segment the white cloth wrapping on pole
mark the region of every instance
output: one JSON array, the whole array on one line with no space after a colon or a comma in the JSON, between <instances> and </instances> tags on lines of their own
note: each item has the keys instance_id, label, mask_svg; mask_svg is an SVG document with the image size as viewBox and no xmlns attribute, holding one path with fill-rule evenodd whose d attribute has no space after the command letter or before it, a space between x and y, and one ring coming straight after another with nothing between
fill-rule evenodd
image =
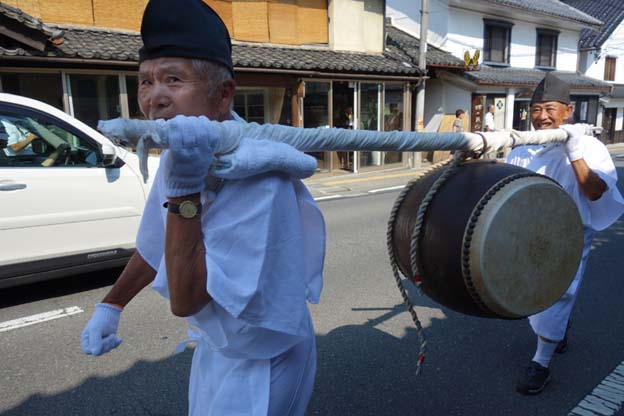
<instances>
[{"instance_id":1,"label":"white cloth wrapping on pole","mask_svg":"<svg viewBox=\"0 0 624 416\"><path fill-rule=\"evenodd\" d=\"M426 133L401 131L383 132L334 128L299 128L272 124L242 123L238 119L221 122L206 120L206 123L216 123L220 132L220 143L215 152L215 158L218 163L219 156L234 152L242 138L263 139L286 143L303 152L330 151L392 151L396 152L446 150L463 150L484 153L504 148L530 144L535 145L567 141L567 133L561 129L524 132L512 131L502 131L483 133ZM150 148L168 148L168 140L170 124L167 120L133 120L120 118L98 122L98 129L106 136L119 144L135 148L141 160L141 173L147 177L147 153ZM213 174L218 177L220 172L214 170ZM591 132L591 125L586 128Z\"/></svg>"}]
</instances>

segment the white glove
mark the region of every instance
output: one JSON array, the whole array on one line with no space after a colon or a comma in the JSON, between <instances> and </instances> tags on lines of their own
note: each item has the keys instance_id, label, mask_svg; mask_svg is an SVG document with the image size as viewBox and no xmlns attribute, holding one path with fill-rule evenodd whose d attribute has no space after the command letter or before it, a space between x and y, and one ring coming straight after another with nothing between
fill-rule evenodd
<instances>
[{"instance_id":1,"label":"white glove","mask_svg":"<svg viewBox=\"0 0 624 416\"><path fill-rule=\"evenodd\" d=\"M177 116L166 122L168 131L169 147L167 158L164 162L165 173L164 177L165 187L165 193L167 197L177 197L201 192L204 188L204 180L208 173L213 160L214 153L219 141L220 130L204 116L194 117Z\"/></svg>"},{"instance_id":2,"label":"white glove","mask_svg":"<svg viewBox=\"0 0 624 416\"><path fill-rule=\"evenodd\" d=\"M566 150L569 160L572 162L577 160L583 158L583 148L582 139L585 134L586 130L586 126L583 124L568 124L560 126L561 129L567 132L568 136L568 140L566 142Z\"/></svg>"},{"instance_id":3,"label":"white glove","mask_svg":"<svg viewBox=\"0 0 624 416\"><path fill-rule=\"evenodd\" d=\"M98 356L107 352L117 347L123 340L116 336L120 316L122 309L113 305L102 303L98 303L91 318L85 327L81 334L81 344L83 352L86 354Z\"/></svg>"}]
</instances>

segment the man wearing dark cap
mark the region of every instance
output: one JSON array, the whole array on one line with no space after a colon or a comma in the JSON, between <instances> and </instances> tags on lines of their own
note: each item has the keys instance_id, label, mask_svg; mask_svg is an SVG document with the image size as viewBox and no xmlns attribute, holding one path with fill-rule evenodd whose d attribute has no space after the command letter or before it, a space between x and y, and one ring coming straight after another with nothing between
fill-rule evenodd
<instances>
[{"instance_id":1,"label":"man wearing dark cap","mask_svg":"<svg viewBox=\"0 0 624 416\"><path fill-rule=\"evenodd\" d=\"M164 153L145 208L137 238L136 252L113 287L96 309L81 335L82 350L87 354L100 355L117 347L121 342L117 330L121 313L126 304L148 284L169 300L173 314L187 318L193 329L189 330L190 340L196 342L189 383L189 414L194 416L261 415L303 415L312 391L316 367L315 338L307 302L317 303L321 292L325 236L321 213L302 183L283 172L272 172L226 181L218 188L205 189L205 181L219 143L219 130L205 119L222 121L238 117L231 112L235 88L229 33L218 15L201 0L151 0L145 9L141 30L144 46L140 51L139 86L138 98L141 109L146 117L169 125L169 150Z\"/></svg>"},{"instance_id":2,"label":"man wearing dark cap","mask_svg":"<svg viewBox=\"0 0 624 416\"><path fill-rule=\"evenodd\" d=\"M594 233L610 226L624 211L624 201L616 186L617 178L616 170L606 147L594 137L584 135L585 125L564 125L574 111L570 103L570 94L568 84L549 72L536 88L532 98L530 110L531 122L536 130L561 128L567 132L569 138L565 144L550 144L546 146L523 146L513 149L507 159L508 163L524 167L555 179L573 199L577 206L584 226L584 244L581 262L573 281L559 301L544 311L529 317L530 324L537 337L537 347L534 357L524 372L516 387L517 391L522 394L539 394L551 380L551 359L556 351L563 352L567 346L567 329L570 316L584 272Z\"/></svg>"}]
</instances>

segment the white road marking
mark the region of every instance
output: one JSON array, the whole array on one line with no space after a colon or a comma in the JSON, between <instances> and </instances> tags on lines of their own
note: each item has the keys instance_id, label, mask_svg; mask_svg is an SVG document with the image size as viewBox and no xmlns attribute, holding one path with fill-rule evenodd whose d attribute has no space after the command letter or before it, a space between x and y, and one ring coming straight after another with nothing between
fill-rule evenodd
<instances>
[{"instance_id":1,"label":"white road marking","mask_svg":"<svg viewBox=\"0 0 624 416\"><path fill-rule=\"evenodd\" d=\"M340 195L333 195L331 196L327 196L314 198L315 201L329 200L332 199L342 198L344 196Z\"/></svg>"},{"instance_id":2,"label":"white road marking","mask_svg":"<svg viewBox=\"0 0 624 416\"><path fill-rule=\"evenodd\" d=\"M614 371L610 374L589 394L576 405L567 416L610 416L614 415L621 409L624 402L624 361L616 367Z\"/></svg>"},{"instance_id":3,"label":"white road marking","mask_svg":"<svg viewBox=\"0 0 624 416\"><path fill-rule=\"evenodd\" d=\"M385 188L381 188L377 189L369 190L368 193L376 193L386 191L396 190L401 189L405 187L405 185L399 185L397 186L389 187Z\"/></svg>"},{"instance_id":4,"label":"white road marking","mask_svg":"<svg viewBox=\"0 0 624 416\"><path fill-rule=\"evenodd\" d=\"M26 317L0 323L0 332L4 332L40 323L47 321L65 317L77 314L84 312L81 308L75 306L51 311Z\"/></svg>"}]
</instances>

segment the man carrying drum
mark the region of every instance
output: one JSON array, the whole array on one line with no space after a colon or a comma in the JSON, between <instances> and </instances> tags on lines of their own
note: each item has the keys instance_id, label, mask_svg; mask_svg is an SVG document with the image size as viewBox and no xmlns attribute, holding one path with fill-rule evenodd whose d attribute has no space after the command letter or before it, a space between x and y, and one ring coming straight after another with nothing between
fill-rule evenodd
<instances>
[{"instance_id":1,"label":"man carrying drum","mask_svg":"<svg viewBox=\"0 0 624 416\"><path fill-rule=\"evenodd\" d=\"M102 355L122 343L116 331L123 309L147 284L169 300L172 313L186 318L193 327L189 332L191 340L197 343L191 367L188 414L193 416L250 415L303 415L312 392L316 368L315 335L306 302L318 302L321 291L325 236L321 213L302 183L284 171L273 171L225 181L222 186L206 189L205 180L221 142L220 131L206 119L222 121L238 118L231 110L235 92L230 38L225 25L216 13L201 0L150 0L144 12L141 34L144 45L140 52L138 101L144 116L169 127L169 150L161 154L161 162L148 198L137 237L137 250L110 291L98 305L81 335L82 350L87 354ZM255 164L267 157L287 161L297 156L315 160L284 144L263 140L246 141ZM275 155L279 147L290 155Z\"/></svg>"},{"instance_id":2,"label":"man carrying drum","mask_svg":"<svg viewBox=\"0 0 624 416\"><path fill-rule=\"evenodd\" d=\"M624 211L624 201L616 186L617 174L608 150L600 141L593 137L584 135L584 126L565 124L574 111L570 103L570 93L569 86L555 75L548 73L536 88L531 101L530 115L533 126L536 130L562 128L568 133L569 138L566 144L551 144L544 146L521 146L514 149L507 158L508 163L520 166L550 177L558 182L572 198L578 208L584 226L584 243L581 261L573 281L562 297L551 307L529 318L530 325L537 336L537 348L534 356L515 387L520 394L539 394L551 380L550 362L555 352L563 352L567 346L567 329L570 316L586 266L594 232L605 229L615 222Z\"/></svg>"}]
</instances>

